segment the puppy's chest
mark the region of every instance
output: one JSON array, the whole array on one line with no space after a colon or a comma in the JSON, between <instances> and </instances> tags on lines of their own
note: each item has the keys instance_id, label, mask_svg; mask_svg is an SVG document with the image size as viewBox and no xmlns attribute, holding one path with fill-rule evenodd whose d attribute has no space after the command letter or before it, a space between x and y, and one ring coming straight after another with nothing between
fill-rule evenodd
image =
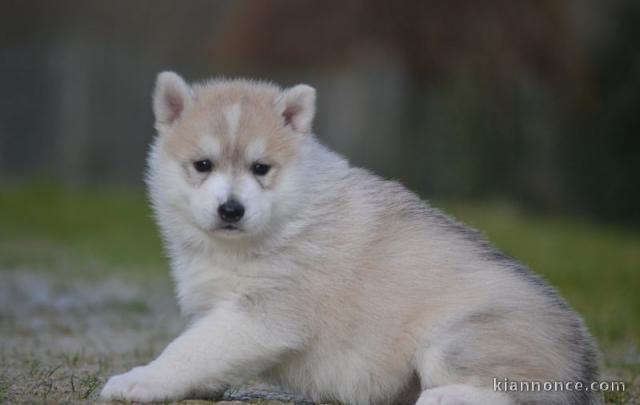
<instances>
[{"instance_id":1,"label":"puppy's chest","mask_svg":"<svg viewBox=\"0 0 640 405\"><path fill-rule=\"evenodd\" d=\"M174 268L173 273L176 284L176 290L179 303L184 313L188 315L198 315L211 309L218 303L236 299L241 296L249 294L256 286L255 280L250 277L244 276L243 272L239 270L240 263L230 261L224 262L218 260L194 258L185 263Z\"/></svg>"}]
</instances>

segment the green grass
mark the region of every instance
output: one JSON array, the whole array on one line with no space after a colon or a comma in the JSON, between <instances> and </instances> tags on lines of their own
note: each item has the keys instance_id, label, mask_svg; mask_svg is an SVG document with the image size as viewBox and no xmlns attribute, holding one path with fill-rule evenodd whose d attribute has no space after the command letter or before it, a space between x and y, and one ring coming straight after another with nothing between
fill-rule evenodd
<instances>
[{"instance_id":1,"label":"green grass","mask_svg":"<svg viewBox=\"0 0 640 405\"><path fill-rule=\"evenodd\" d=\"M166 265L150 209L142 193L129 193L118 191L70 190L49 186L31 186L24 188L5 188L0 195L0 268L11 268L25 266L36 268L68 268L80 262L93 264L92 268L103 267L110 269L165 270Z\"/></svg>"}]
</instances>

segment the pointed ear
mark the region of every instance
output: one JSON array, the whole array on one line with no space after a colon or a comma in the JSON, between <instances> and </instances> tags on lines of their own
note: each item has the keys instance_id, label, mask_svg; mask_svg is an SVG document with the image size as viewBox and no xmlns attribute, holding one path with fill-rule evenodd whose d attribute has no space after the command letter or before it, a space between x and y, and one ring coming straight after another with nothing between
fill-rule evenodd
<instances>
[{"instance_id":1,"label":"pointed ear","mask_svg":"<svg viewBox=\"0 0 640 405\"><path fill-rule=\"evenodd\" d=\"M156 127L167 126L171 126L183 113L188 107L192 100L192 94L190 86L176 73L168 71L164 71L158 75L153 95L153 107L156 123Z\"/></svg>"},{"instance_id":2,"label":"pointed ear","mask_svg":"<svg viewBox=\"0 0 640 405\"><path fill-rule=\"evenodd\" d=\"M312 122L315 114L316 90L308 85L301 84L284 90L276 102L277 111L282 117L286 126L290 126L295 132L306 134L311 132Z\"/></svg>"}]
</instances>

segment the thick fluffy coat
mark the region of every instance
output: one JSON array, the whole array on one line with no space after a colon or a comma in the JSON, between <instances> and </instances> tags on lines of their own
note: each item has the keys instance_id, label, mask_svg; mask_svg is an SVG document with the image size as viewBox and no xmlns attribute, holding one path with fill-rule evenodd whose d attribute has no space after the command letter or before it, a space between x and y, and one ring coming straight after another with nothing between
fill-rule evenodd
<instances>
[{"instance_id":1,"label":"thick fluffy coat","mask_svg":"<svg viewBox=\"0 0 640 405\"><path fill-rule=\"evenodd\" d=\"M103 398L148 401L209 395L257 376L318 401L336 400L351 404L419 403L426 404L598 404L599 396L585 391L563 392L505 393L493 390L493 378L532 381L579 381L587 384L596 379L594 345L581 320L547 284L521 265L490 247L481 236L431 207L400 185L349 165L346 160L321 145L310 131L315 108L315 91L304 84L284 90L270 84L239 80L218 80L191 86L174 73L160 73L153 100L158 133L149 156L148 182L151 200L170 255L180 306L193 323L151 363L110 379L102 392ZM219 210L231 200L243 209L231 220Z\"/></svg>"}]
</instances>

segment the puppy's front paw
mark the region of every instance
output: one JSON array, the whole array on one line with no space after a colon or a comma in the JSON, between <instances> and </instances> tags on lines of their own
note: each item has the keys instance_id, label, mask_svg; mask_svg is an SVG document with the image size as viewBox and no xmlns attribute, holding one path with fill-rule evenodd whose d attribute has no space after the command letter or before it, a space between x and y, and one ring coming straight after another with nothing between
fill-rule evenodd
<instances>
[{"instance_id":1,"label":"puppy's front paw","mask_svg":"<svg viewBox=\"0 0 640 405\"><path fill-rule=\"evenodd\" d=\"M101 399L108 400L124 400L142 402L148 402L180 399L184 397L186 393L186 387L180 387L172 377L166 373L159 372L148 366L141 366L133 369L126 373L114 376L110 378L102 390L100 395Z\"/></svg>"}]
</instances>

